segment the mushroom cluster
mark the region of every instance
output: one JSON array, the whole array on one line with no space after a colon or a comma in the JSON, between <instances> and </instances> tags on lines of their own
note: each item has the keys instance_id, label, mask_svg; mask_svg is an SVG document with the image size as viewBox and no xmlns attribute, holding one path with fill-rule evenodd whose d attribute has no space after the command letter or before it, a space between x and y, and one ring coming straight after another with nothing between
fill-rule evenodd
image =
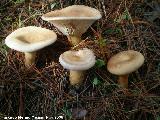
<instances>
[{"instance_id":1,"label":"mushroom cluster","mask_svg":"<svg viewBox=\"0 0 160 120\"><path fill-rule=\"evenodd\" d=\"M81 41L81 37L94 22L102 17L100 13L97 9L82 5L74 5L58 10L52 11L43 15L42 19L51 23L61 32L68 37L68 41L72 44L72 46L78 45ZM45 28L33 26L26 26L28 27L23 27L16 30L7 36L5 40L6 45L11 48L25 54L25 66L31 68L36 62L36 53L41 49L52 44L57 40L57 36L55 32L51 30ZM69 70L69 77L70 85L78 87L82 84L85 79L86 71L95 65L96 60L96 56L95 56L93 51L87 48L76 50L70 50L66 51L59 56L59 62L65 69ZM128 78L129 74L135 71L140 67L141 67L144 62L144 56L139 52L132 50L123 51L111 57L107 64L107 68L110 73L114 74L119 76L118 82L121 87L127 89L128 87ZM20 107L24 100L20 98ZM83 109L84 115L88 113ZM55 72L54 77L57 75ZM22 93L20 90L20 94Z\"/></svg>"},{"instance_id":2,"label":"mushroom cluster","mask_svg":"<svg viewBox=\"0 0 160 120\"><path fill-rule=\"evenodd\" d=\"M81 38L82 34L86 32L86 31L93 23L95 21L101 18L101 14L100 13L97 9L82 5L74 5L67 7L60 10L50 11L52 12L47 13L42 16L42 19L51 23L60 30L63 34L67 36L69 41L71 42L73 46L78 44L81 40ZM48 29L40 27L32 26L26 26L28 27L23 27L16 30L7 36L5 40L6 45L12 49L16 50L25 54L25 66L28 67L35 65L36 59L36 53L41 49L49 45L54 43L57 39L57 37L56 33ZM85 71L92 67L95 63L95 58L94 53L90 50L86 48L83 49L78 51L67 51L60 55L59 60L60 64L65 68L70 70L70 81L71 85L74 85L81 84L83 80L85 75Z\"/></svg>"},{"instance_id":3,"label":"mushroom cluster","mask_svg":"<svg viewBox=\"0 0 160 120\"><path fill-rule=\"evenodd\" d=\"M69 41L71 42L73 46L78 44L81 42L81 38L82 34L86 32L86 31L94 22L102 17L100 13L97 9L82 5L74 5L67 7L60 10L50 11L52 12L47 13L42 16L42 19L51 23L60 30L63 34L67 36ZM50 30L44 28L33 26L29 26L27 27L23 27L16 30L6 37L5 42L7 46L15 50L22 52L24 52L25 56L25 63L26 67L29 67L35 64L36 54L37 51L53 43L57 40L57 36L56 33ZM86 70L94 66L96 59L95 55L94 54L90 49L84 48L83 49L76 51L71 50L67 51L60 55L59 59L59 63L66 69L70 70L70 74L69 78L71 86L72 85L79 85L83 82L85 75ZM143 64L144 60L144 58L142 54L136 51L132 50L127 50L129 51L125 51L118 53L119 54L113 56L108 62L107 67L108 71L112 73L112 74L119 75L118 83L119 83L121 87L126 88L128 88L128 75L132 72L136 70Z\"/></svg>"}]
</instances>

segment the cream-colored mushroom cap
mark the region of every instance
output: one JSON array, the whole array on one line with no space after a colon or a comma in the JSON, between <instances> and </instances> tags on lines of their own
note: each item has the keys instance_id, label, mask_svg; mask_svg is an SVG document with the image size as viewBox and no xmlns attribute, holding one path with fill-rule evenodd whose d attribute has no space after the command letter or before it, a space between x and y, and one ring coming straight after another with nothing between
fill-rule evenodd
<instances>
[{"instance_id":1,"label":"cream-colored mushroom cap","mask_svg":"<svg viewBox=\"0 0 160 120\"><path fill-rule=\"evenodd\" d=\"M82 34L91 26L94 21L100 19L102 17L100 13L97 9L82 5L73 5L68 7L67 7L60 10L50 11L52 12L47 13L42 16L42 19L50 22L61 31L64 35L68 35L72 34L76 35L78 34Z\"/></svg>"},{"instance_id":2,"label":"cream-colored mushroom cap","mask_svg":"<svg viewBox=\"0 0 160 120\"><path fill-rule=\"evenodd\" d=\"M129 50L127 51L123 51L117 54L110 58L109 62L108 60L107 68L110 73L117 75L125 75L135 71L140 67L141 67L144 62L144 56L139 52L133 50Z\"/></svg>"},{"instance_id":3,"label":"cream-colored mushroom cap","mask_svg":"<svg viewBox=\"0 0 160 120\"><path fill-rule=\"evenodd\" d=\"M33 52L45 47L53 43L57 40L57 35L52 31L44 28L33 26L29 26L27 27L23 27L16 30L6 37L5 42L7 46L18 51L23 52Z\"/></svg>"},{"instance_id":4,"label":"cream-colored mushroom cap","mask_svg":"<svg viewBox=\"0 0 160 120\"><path fill-rule=\"evenodd\" d=\"M71 70L86 70L94 66L95 62L95 57L94 53L89 49L85 48L77 51L67 51L60 55L59 60L60 64L65 68Z\"/></svg>"},{"instance_id":5,"label":"cream-colored mushroom cap","mask_svg":"<svg viewBox=\"0 0 160 120\"><path fill-rule=\"evenodd\" d=\"M67 7L60 10L58 10L52 11L43 15L42 18L45 20L62 20L75 19L73 20L78 19L100 19L101 17L101 15L99 11L94 8L88 7L89 6L79 5L74 5Z\"/></svg>"}]
</instances>

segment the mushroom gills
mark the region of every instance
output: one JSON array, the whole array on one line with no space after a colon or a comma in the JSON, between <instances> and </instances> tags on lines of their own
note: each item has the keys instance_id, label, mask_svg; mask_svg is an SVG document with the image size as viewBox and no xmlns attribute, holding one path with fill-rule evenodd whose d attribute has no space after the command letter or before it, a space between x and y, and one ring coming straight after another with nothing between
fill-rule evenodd
<instances>
[{"instance_id":1,"label":"mushroom gills","mask_svg":"<svg viewBox=\"0 0 160 120\"><path fill-rule=\"evenodd\" d=\"M94 22L102 17L100 13L97 9L82 5L74 5L58 10L52 11L47 13L42 16L42 19L51 23L57 28L65 35L68 36L68 40L72 43L73 46L78 44L79 42L80 44L82 34L86 32L87 30Z\"/></svg>"}]
</instances>

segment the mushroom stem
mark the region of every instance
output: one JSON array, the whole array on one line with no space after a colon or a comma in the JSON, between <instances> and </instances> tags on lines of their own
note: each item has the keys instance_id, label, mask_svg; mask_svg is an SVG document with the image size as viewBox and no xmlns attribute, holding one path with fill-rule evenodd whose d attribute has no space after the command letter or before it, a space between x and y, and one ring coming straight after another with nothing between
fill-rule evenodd
<instances>
[{"instance_id":1,"label":"mushroom stem","mask_svg":"<svg viewBox=\"0 0 160 120\"><path fill-rule=\"evenodd\" d=\"M80 71L70 70L70 78L69 78L71 86L72 85L79 85L83 82L85 75L85 71Z\"/></svg>"},{"instance_id":2,"label":"mushroom stem","mask_svg":"<svg viewBox=\"0 0 160 120\"><path fill-rule=\"evenodd\" d=\"M28 67L33 65L34 63L35 65L36 52L25 52L25 65Z\"/></svg>"},{"instance_id":3,"label":"mushroom stem","mask_svg":"<svg viewBox=\"0 0 160 120\"><path fill-rule=\"evenodd\" d=\"M81 41L81 37L80 36L68 35L67 37L69 41L70 41L73 46L74 46L80 43Z\"/></svg>"},{"instance_id":4,"label":"mushroom stem","mask_svg":"<svg viewBox=\"0 0 160 120\"><path fill-rule=\"evenodd\" d=\"M127 75L123 75L119 76L118 82L121 87L124 88L128 88L128 73Z\"/></svg>"}]
</instances>

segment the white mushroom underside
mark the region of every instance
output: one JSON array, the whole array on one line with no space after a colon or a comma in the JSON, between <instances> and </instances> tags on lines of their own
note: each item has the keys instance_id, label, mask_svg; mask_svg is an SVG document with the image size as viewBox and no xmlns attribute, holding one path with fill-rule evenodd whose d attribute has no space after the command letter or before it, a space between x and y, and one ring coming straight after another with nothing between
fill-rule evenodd
<instances>
[{"instance_id":1,"label":"white mushroom underside","mask_svg":"<svg viewBox=\"0 0 160 120\"><path fill-rule=\"evenodd\" d=\"M113 74L119 75L123 75L128 74L137 70L144 62L144 56L139 52L132 50L127 50L129 51L124 51L119 53L115 55L108 61L108 66L107 64L108 71L112 73Z\"/></svg>"},{"instance_id":2,"label":"white mushroom underside","mask_svg":"<svg viewBox=\"0 0 160 120\"><path fill-rule=\"evenodd\" d=\"M85 33L88 28L93 24L94 20L80 20L76 19L78 20L50 20L49 22L51 23L56 27L65 35L73 35L80 36L84 33Z\"/></svg>"},{"instance_id":3,"label":"white mushroom underside","mask_svg":"<svg viewBox=\"0 0 160 120\"><path fill-rule=\"evenodd\" d=\"M71 70L86 70L92 67L93 65L94 67L95 62L95 58L94 53L90 50L86 48L83 49L78 51L67 51L60 55L59 60L59 61L64 68Z\"/></svg>"},{"instance_id":4,"label":"white mushroom underside","mask_svg":"<svg viewBox=\"0 0 160 120\"><path fill-rule=\"evenodd\" d=\"M52 31L44 28L33 26L30 26L26 27L20 28L16 30L6 37L5 42L7 46L18 51L23 52L33 52L45 47L55 42L57 38L57 35Z\"/></svg>"},{"instance_id":5,"label":"white mushroom underside","mask_svg":"<svg viewBox=\"0 0 160 120\"><path fill-rule=\"evenodd\" d=\"M87 19L91 20L92 19L100 19L101 17L101 15L99 11L93 8L87 6L81 5L73 5L68 7L67 7L60 10L50 11L52 12L47 13L44 15L42 17L43 20L65 20L72 19L76 20L77 19Z\"/></svg>"},{"instance_id":6,"label":"white mushroom underside","mask_svg":"<svg viewBox=\"0 0 160 120\"><path fill-rule=\"evenodd\" d=\"M56 27L65 35L70 35L79 36L79 37L84 33L85 33L88 28L92 25L94 21L100 19L102 17L99 11L93 8L87 6L81 5L74 5L67 7L60 10L50 11L52 12L47 13L42 16L42 19L47 21L51 23Z\"/></svg>"}]
</instances>

